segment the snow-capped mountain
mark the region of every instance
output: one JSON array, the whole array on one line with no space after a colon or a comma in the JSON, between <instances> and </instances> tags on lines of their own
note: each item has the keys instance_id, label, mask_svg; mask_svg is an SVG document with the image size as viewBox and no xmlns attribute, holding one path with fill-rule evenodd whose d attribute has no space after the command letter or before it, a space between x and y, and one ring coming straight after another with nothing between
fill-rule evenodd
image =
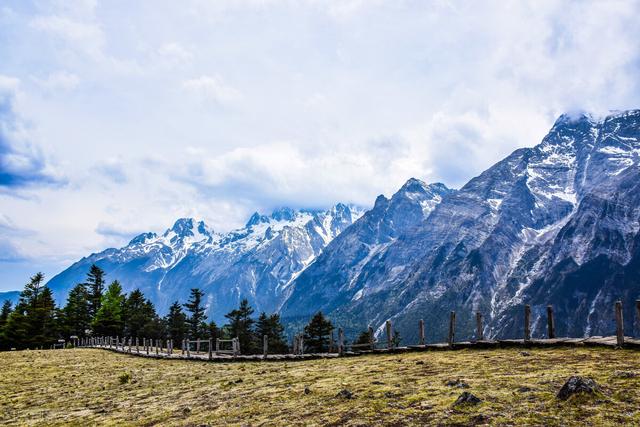
<instances>
[{"instance_id":1,"label":"snow-capped mountain","mask_svg":"<svg viewBox=\"0 0 640 427\"><path fill-rule=\"evenodd\" d=\"M613 329L613 300L624 299L627 313L633 313L633 302L640 292L640 110L613 114L601 120L587 115L560 117L544 140L536 147L519 149L456 191L444 196L427 217L415 227L401 229L394 239L376 240L377 230L374 226L359 234L352 232L388 203L380 198L375 208L330 244L319 258L295 280L292 293L282 310L283 317L307 316L321 307L343 324L351 325L353 332L370 325L378 328L390 318L405 337L416 338L418 319L426 319L428 339L445 341L449 310L456 310L460 338L473 336L474 311L482 311L486 320L485 336L522 336L522 303L532 304L533 332L542 336L544 329L544 314L547 303L555 305L558 334L578 335L611 333Z\"/></svg>"},{"instance_id":2,"label":"snow-capped mountain","mask_svg":"<svg viewBox=\"0 0 640 427\"><path fill-rule=\"evenodd\" d=\"M274 312L289 294L291 280L316 257L330 241L362 215L361 208L339 204L326 211L280 209L267 216L255 213L243 228L224 234L214 232L203 222L188 218L180 219L161 235L146 233L139 235L123 248L106 250L82 259L50 280L48 284L59 301L64 300L69 290L77 283L84 281L90 266L95 263L106 271L108 281L118 279L126 292L138 287L155 303L160 312L165 312L172 301L186 302L191 288L197 287L203 290L207 298L209 319L222 322L226 313L236 307L241 298L246 297L258 311Z\"/></svg>"}]
</instances>

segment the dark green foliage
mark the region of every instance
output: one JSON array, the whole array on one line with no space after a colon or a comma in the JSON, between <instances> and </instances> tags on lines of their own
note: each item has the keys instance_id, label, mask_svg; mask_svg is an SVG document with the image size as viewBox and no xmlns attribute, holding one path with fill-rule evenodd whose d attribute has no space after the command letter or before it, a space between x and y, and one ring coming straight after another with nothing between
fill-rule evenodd
<instances>
[{"instance_id":1,"label":"dark green foliage","mask_svg":"<svg viewBox=\"0 0 640 427\"><path fill-rule=\"evenodd\" d=\"M321 312L317 312L304 328L304 335L305 351L313 353L320 353L328 350L329 342L329 338L334 327L330 321Z\"/></svg>"},{"instance_id":2,"label":"dark green foliage","mask_svg":"<svg viewBox=\"0 0 640 427\"><path fill-rule=\"evenodd\" d=\"M232 339L236 337L239 339L241 351L244 354L250 354L255 353L257 349L254 336L253 327L255 320L250 317L255 312L250 306L247 299L242 299L238 309L233 310L224 316L230 321L226 327Z\"/></svg>"},{"instance_id":3,"label":"dark green foliage","mask_svg":"<svg viewBox=\"0 0 640 427\"><path fill-rule=\"evenodd\" d=\"M89 294L84 284L77 284L70 292L67 299L67 303L62 310L63 324L63 328L65 337L73 336L84 337L87 330L91 329L91 318L89 298Z\"/></svg>"},{"instance_id":4,"label":"dark green foliage","mask_svg":"<svg viewBox=\"0 0 640 427\"><path fill-rule=\"evenodd\" d=\"M215 343L216 338L221 338L221 330L219 329L214 321L211 321L207 326L208 338L212 339Z\"/></svg>"},{"instance_id":5,"label":"dark green foliage","mask_svg":"<svg viewBox=\"0 0 640 427\"><path fill-rule=\"evenodd\" d=\"M186 322L187 318L182 309L182 305L177 301L170 306L168 315L165 317L165 321L168 337L174 341L174 345L178 348L181 344L187 333L188 326Z\"/></svg>"},{"instance_id":6,"label":"dark green foliage","mask_svg":"<svg viewBox=\"0 0 640 427\"><path fill-rule=\"evenodd\" d=\"M364 344L370 344L372 338L370 332L369 334L369 330L365 330L360 333L358 337L354 342L354 344L359 344L357 345Z\"/></svg>"},{"instance_id":7,"label":"dark green foliage","mask_svg":"<svg viewBox=\"0 0 640 427\"><path fill-rule=\"evenodd\" d=\"M98 336L102 335L111 336L123 336L124 326L124 311L125 297L122 293L122 287L117 280L111 283L102 298L100 306L92 324L94 332Z\"/></svg>"},{"instance_id":8,"label":"dark green foliage","mask_svg":"<svg viewBox=\"0 0 640 427\"><path fill-rule=\"evenodd\" d=\"M206 322L207 317L205 314L205 307L203 306L202 299L204 295L201 289L193 288L192 287L189 302L183 305L190 314L187 319L188 331L188 337L191 339L201 339L205 337L206 331Z\"/></svg>"},{"instance_id":9,"label":"dark green foliage","mask_svg":"<svg viewBox=\"0 0 640 427\"><path fill-rule=\"evenodd\" d=\"M129 295L124 304L124 335L130 337L159 337L162 333L163 326L158 321L158 317L154 307L150 300L146 299L144 295L139 289L134 289Z\"/></svg>"},{"instance_id":10,"label":"dark green foliage","mask_svg":"<svg viewBox=\"0 0 640 427\"><path fill-rule=\"evenodd\" d=\"M102 302L102 298L105 284L104 271L96 265L94 263L90 269L89 273L87 275L87 280L84 285L86 286L88 294L90 313L91 317L95 317L97 314Z\"/></svg>"},{"instance_id":11,"label":"dark green foliage","mask_svg":"<svg viewBox=\"0 0 640 427\"><path fill-rule=\"evenodd\" d=\"M261 313L256 324L256 336L258 347L259 349L262 345L263 336L267 334L268 340L268 353L280 354L287 353L288 347L284 333L284 327L280 321L280 316L277 314L273 314L269 316L264 312Z\"/></svg>"},{"instance_id":12,"label":"dark green foliage","mask_svg":"<svg viewBox=\"0 0 640 427\"><path fill-rule=\"evenodd\" d=\"M55 305L50 289L43 284L44 278L43 273L38 273L31 278L20 295L20 299L14 311L8 316L4 329L4 336L8 346L19 348L36 348L51 345L59 336L59 327Z\"/></svg>"},{"instance_id":13,"label":"dark green foliage","mask_svg":"<svg viewBox=\"0 0 640 427\"><path fill-rule=\"evenodd\" d=\"M9 316L13 310L12 309L12 303L8 300L3 303L1 310L0 308L0 332L2 329L7 321Z\"/></svg>"}]
</instances>

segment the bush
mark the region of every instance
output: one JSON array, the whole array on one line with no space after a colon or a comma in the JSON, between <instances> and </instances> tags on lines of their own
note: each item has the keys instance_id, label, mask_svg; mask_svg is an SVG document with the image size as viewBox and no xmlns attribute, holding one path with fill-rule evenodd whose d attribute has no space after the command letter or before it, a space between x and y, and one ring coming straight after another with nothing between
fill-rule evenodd
<instances>
[{"instance_id":1,"label":"bush","mask_svg":"<svg viewBox=\"0 0 640 427\"><path fill-rule=\"evenodd\" d=\"M118 377L120 384L126 384L130 382L132 378L131 374L127 372L126 372L124 373L123 373Z\"/></svg>"}]
</instances>

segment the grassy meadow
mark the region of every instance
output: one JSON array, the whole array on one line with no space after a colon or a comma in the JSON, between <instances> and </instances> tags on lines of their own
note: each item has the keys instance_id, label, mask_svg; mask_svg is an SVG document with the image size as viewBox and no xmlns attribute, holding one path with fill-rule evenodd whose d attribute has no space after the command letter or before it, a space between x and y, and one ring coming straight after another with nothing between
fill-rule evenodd
<instances>
[{"instance_id":1,"label":"grassy meadow","mask_svg":"<svg viewBox=\"0 0 640 427\"><path fill-rule=\"evenodd\" d=\"M8 352L0 353L0 425L268 425L351 425L595 425L640 424L640 352L595 348L522 349L469 350L413 353L293 362L210 363L174 360L153 360L95 349ZM575 374L591 377L601 386L601 393L573 397L565 402L554 397L567 378ZM452 405L463 391L468 391L483 400L477 405Z\"/></svg>"}]
</instances>

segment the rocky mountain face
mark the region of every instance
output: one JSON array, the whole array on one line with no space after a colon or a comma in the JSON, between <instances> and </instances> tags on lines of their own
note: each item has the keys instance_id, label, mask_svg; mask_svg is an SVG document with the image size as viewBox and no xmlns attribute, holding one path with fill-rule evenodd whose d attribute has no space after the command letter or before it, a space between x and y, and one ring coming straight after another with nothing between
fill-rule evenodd
<instances>
[{"instance_id":1,"label":"rocky mountain face","mask_svg":"<svg viewBox=\"0 0 640 427\"><path fill-rule=\"evenodd\" d=\"M326 211L280 209L267 216L255 213L243 228L224 234L214 232L204 222L191 219L181 219L161 235L146 232L134 238L127 246L117 249L109 249L82 259L50 280L48 284L58 301L64 301L69 290L77 283L84 281L90 266L95 263L107 272L107 281L118 279L126 292L138 287L153 301L160 312L165 312L173 301L186 302L191 288L197 287L203 290L207 299L209 319L222 322L226 313L237 306L240 299L246 297L257 311L275 312L289 294L291 282L323 249L336 236L363 214L360 208L339 204Z\"/></svg>"},{"instance_id":2,"label":"rocky mountain face","mask_svg":"<svg viewBox=\"0 0 640 427\"><path fill-rule=\"evenodd\" d=\"M468 183L459 191L440 194L441 203L433 203L432 211L414 226L406 226L386 210L394 200L379 199L373 209L330 244L320 256L293 283L291 294L281 310L284 318L305 317L321 308L342 324L349 326L351 334L371 324L380 332L385 321L390 318L408 342L416 339L418 319L425 319L428 340L445 341L449 311L457 311L458 338L473 338L475 311L484 313L486 337L522 337L522 304L532 304L533 336L544 336L546 304L555 305L557 334L574 336L608 334L614 330L613 300L623 299L628 319L633 319L633 302L640 294L640 174L640 111L629 111L598 119L585 115L560 117L544 140L536 147L519 149ZM397 211L400 217L415 218L416 212L402 208ZM633 322L627 321L627 333L634 333ZM396 232L387 232L389 223Z\"/></svg>"}]
</instances>

